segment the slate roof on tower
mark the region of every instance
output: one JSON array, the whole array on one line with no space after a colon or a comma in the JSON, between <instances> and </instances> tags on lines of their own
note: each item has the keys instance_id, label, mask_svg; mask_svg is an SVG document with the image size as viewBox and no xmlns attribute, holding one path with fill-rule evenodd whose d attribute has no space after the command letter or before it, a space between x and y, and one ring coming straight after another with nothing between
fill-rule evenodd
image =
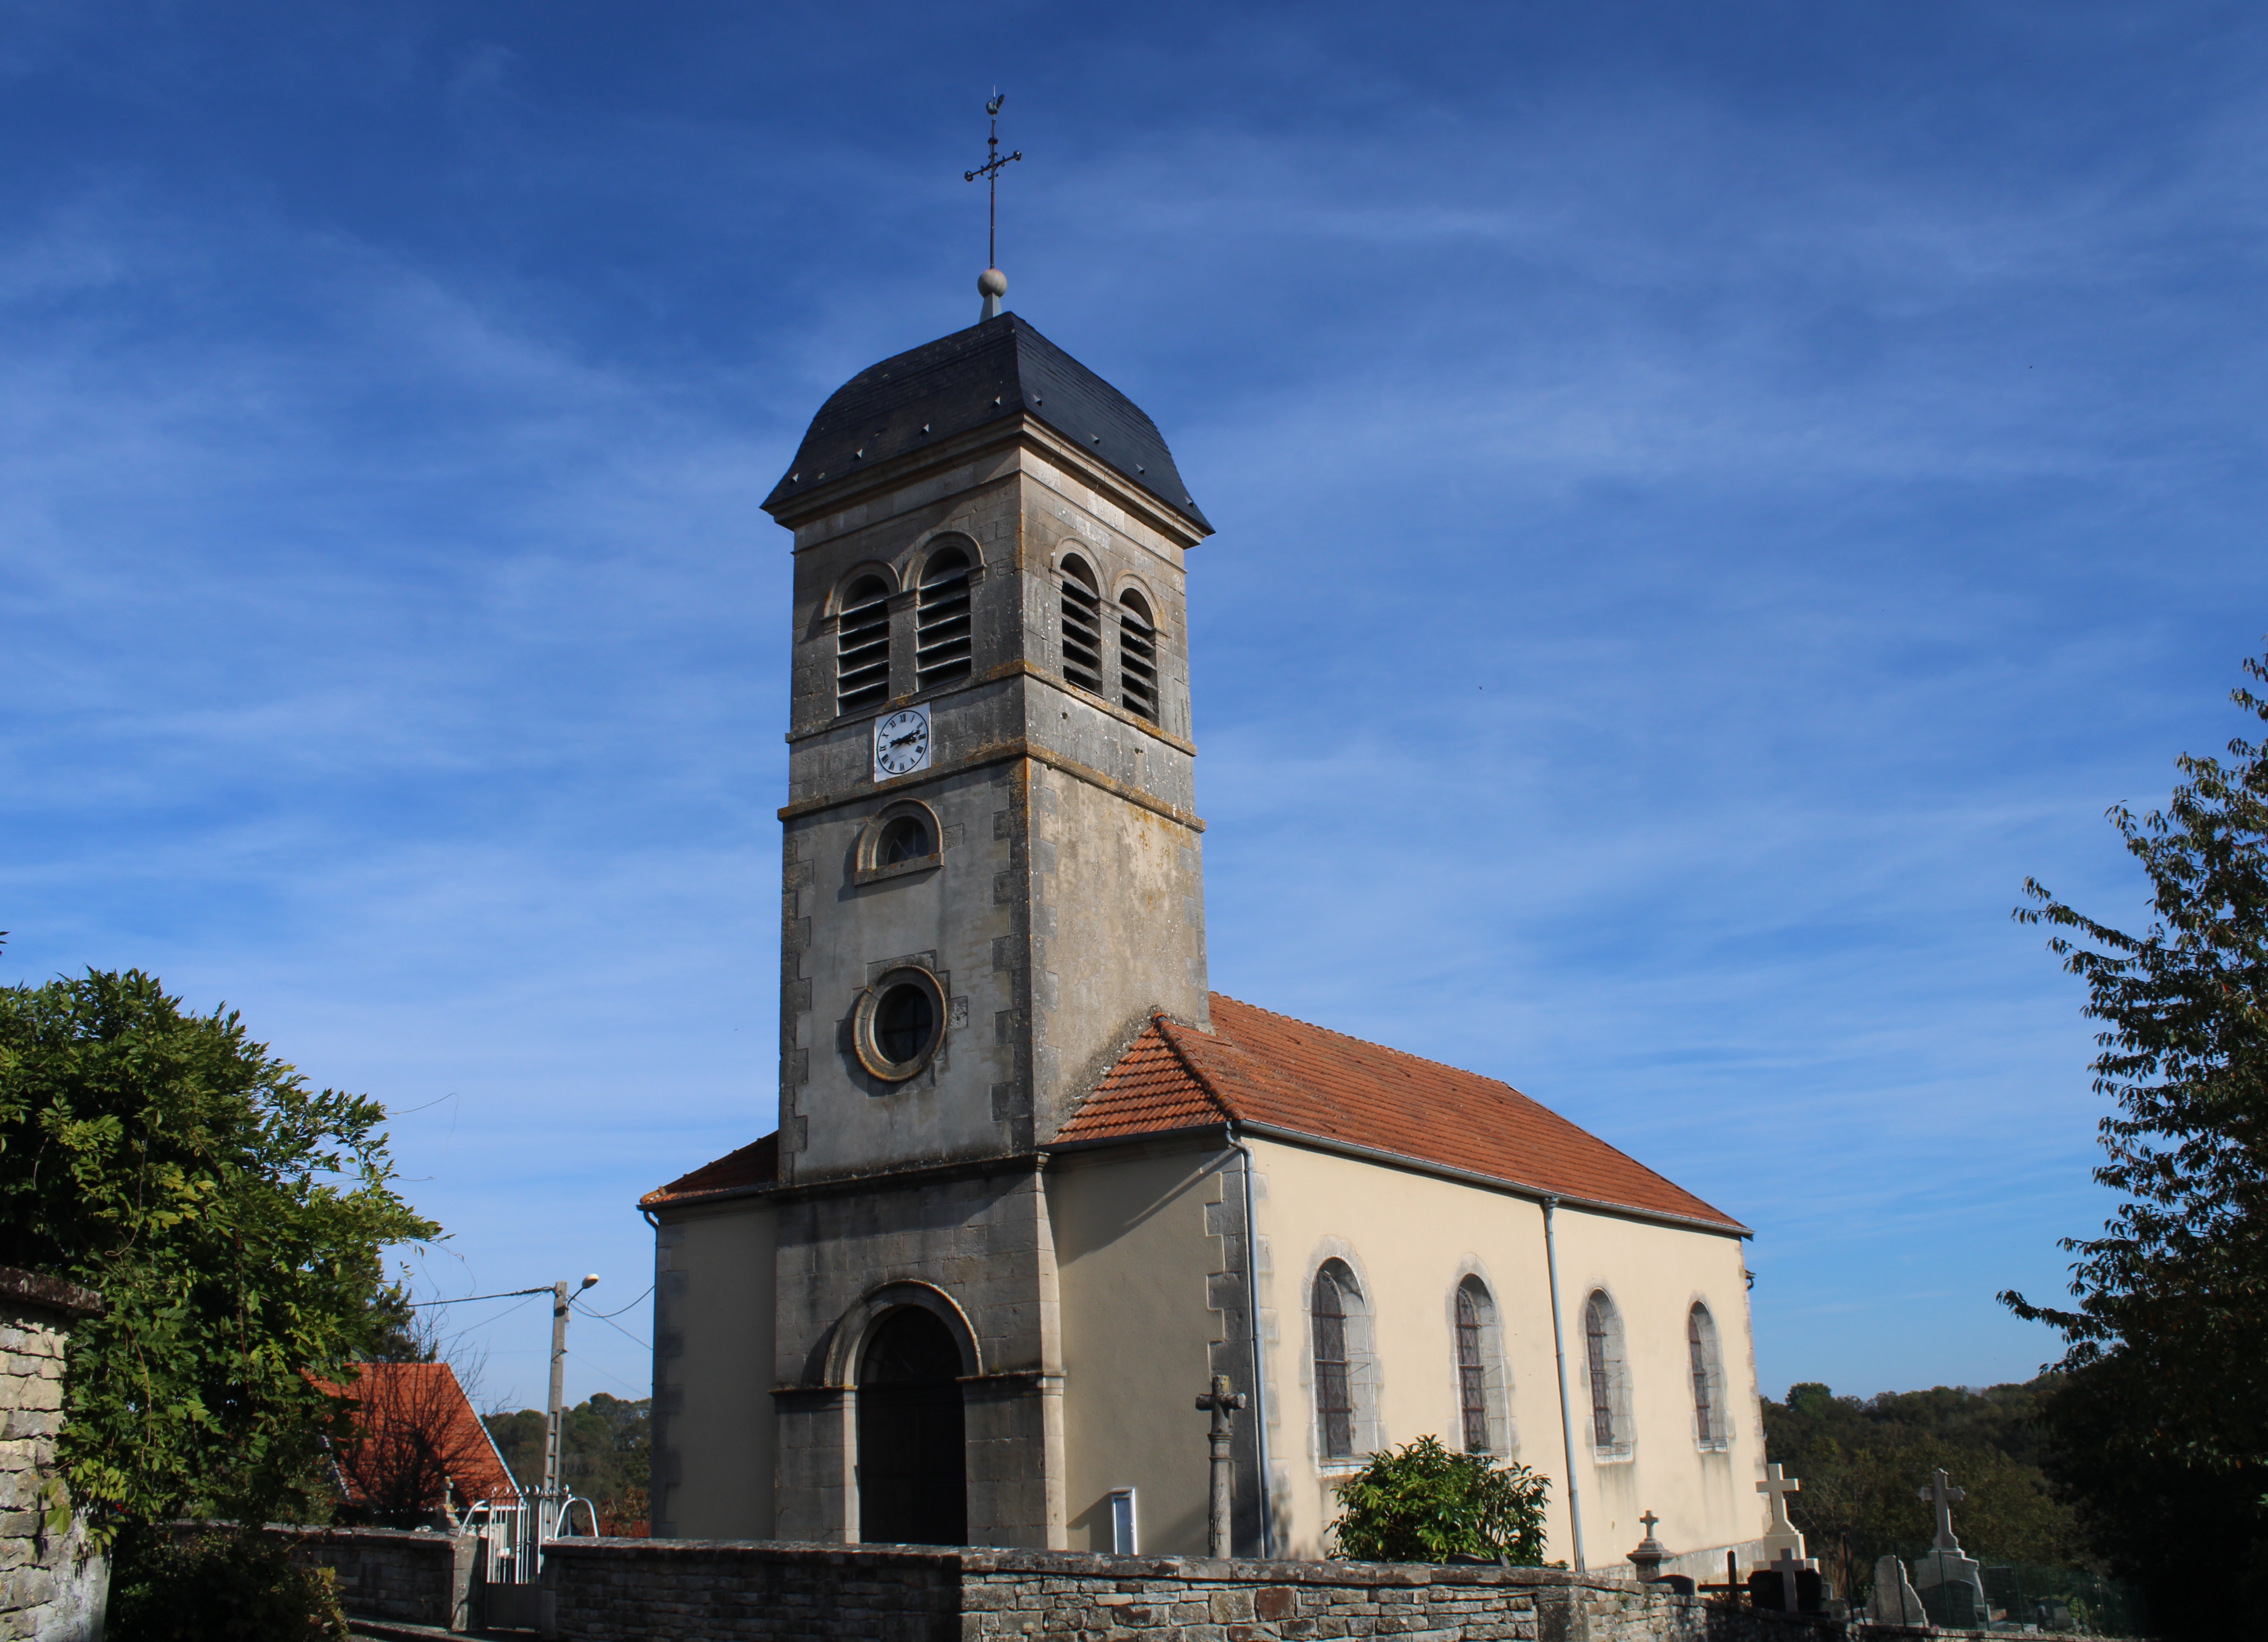
<instances>
[{"instance_id":1,"label":"slate roof on tower","mask_svg":"<svg viewBox=\"0 0 2268 1642\"><path fill-rule=\"evenodd\" d=\"M1440 1169L1566 1201L1743 1233L1745 1226L1505 1083L1331 1031L1212 993L1211 1034L1156 1016L1144 1027L1050 1144L1102 1143L1236 1124L1246 1130ZM769 1189L778 1178L776 1133L679 1178L640 1199L644 1209L738 1196Z\"/></svg>"},{"instance_id":2,"label":"slate roof on tower","mask_svg":"<svg viewBox=\"0 0 2268 1642\"><path fill-rule=\"evenodd\" d=\"M808 430L790 468L762 505L776 515L826 483L997 421L1027 413L1130 480L1208 536L1213 530L1189 494L1158 428L1133 401L1012 313L1003 314L877 364L854 377L828 399Z\"/></svg>"},{"instance_id":3,"label":"slate roof on tower","mask_svg":"<svg viewBox=\"0 0 2268 1642\"><path fill-rule=\"evenodd\" d=\"M1054 1144L1120 1138L1235 1123L1241 1127L1434 1167L1567 1200L1739 1232L1746 1226L1503 1082L1336 1033L1213 993L1211 1034L1158 1016L1140 1033L1056 1138Z\"/></svg>"}]
</instances>

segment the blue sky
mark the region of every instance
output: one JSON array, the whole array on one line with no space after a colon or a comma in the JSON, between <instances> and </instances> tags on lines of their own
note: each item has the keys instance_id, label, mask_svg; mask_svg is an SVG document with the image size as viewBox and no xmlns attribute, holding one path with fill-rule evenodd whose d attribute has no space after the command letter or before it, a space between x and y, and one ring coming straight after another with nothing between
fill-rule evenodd
<instances>
[{"instance_id":1,"label":"blue sky","mask_svg":"<svg viewBox=\"0 0 2268 1642\"><path fill-rule=\"evenodd\" d=\"M757 508L823 395L858 368L975 319L985 94L1006 90L1001 255L1013 307L1150 410L1219 534L1193 556L1191 616L1214 984L1249 1001L1506 1078L1751 1223L1760 1377L1864 1391L2025 1376L2054 1344L1994 1305L1998 1288L2058 1289L2058 1238L2102 1220L2080 994L2009 911L2029 873L2110 922L2142 920L2142 889L2101 814L2163 799L2180 750L2212 751L2242 727L2225 695L2268 628L2260 423L2268 17L2220 5L796 7L707 4L0 4L0 606L11 686L0 757L0 980L138 964L205 1008L225 1000L312 1078L386 1100L410 1194L454 1234L419 1263L426 1292L473 1294L600 1270L599 1308L630 1304L651 1276L637 1194L770 1126L787 540ZM460 1313L492 1401L541 1400L545 1318L492 1306ZM570 1393L644 1391L644 1305L575 1328Z\"/></svg>"}]
</instances>

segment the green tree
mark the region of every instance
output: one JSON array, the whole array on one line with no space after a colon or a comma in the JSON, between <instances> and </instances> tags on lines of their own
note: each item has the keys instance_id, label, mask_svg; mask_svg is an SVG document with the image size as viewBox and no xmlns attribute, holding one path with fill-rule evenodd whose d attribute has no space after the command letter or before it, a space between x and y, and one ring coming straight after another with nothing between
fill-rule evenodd
<instances>
[{"instance_id":1,"label":"green tree","mask_svg":"<svg viewBox=\"0 0 2268 1642\"><path fill-rule=\"evenodd\" d=\"M647 1521L652 1471L651 1399L629 1400L600 1392L566 1410L563 1424L562 1478L572 1491L593 1501L605 1533L627 1533ZM546 1418L541 1410L526 1410L485 1416L485 1424L516 1480L526 1489L541 1484Z\"/></svg>"},{"instance_id":2,"label":"green tree","mask_svg":"<svg viewBox=\"0 0 2268 1642\"><path fill-rule=\"evenodd\" d=\"M311 1088L294 1069L251 1040L235 1013L189 1013L150 976L129 970L0 991L0 1261L63 1274L101 1291L108 1309L73 1334L61 1449L70 1485L97 1533L191 1513L259 1521L301 1514L326 1480L323 1442L346 1439L352 1409L315 1387L381 1343L390 1314L379 1282L385 1248L439 1234L395 1194L379 1104L364 1097Z\"/></svg>"},{"instance_id":3,"label":"green tree","mask_svg":"<svg viewBox=\"0 0 2268 1642\"><path fill-rule=\"evenodd\" d=\"M2149 1589L2154 1622L2169 1635L2200 1632L2231 1617L2192 1569L2212 1566L2224 1588L2268 1579L2268 744L2231 740L2229 762L2184 755L2177 762L2184 779L2165 808L2138 819L2121 805L2110 817L2150 882L2154 920L2140 937L2092 920L2031 880L2018 918L2052 929L2050 947L2088 989L2084 1013L2102 1023L2094 1088L2114 1105L2099 1126L2106 1160L2094 1173L2123 1199L2100 1237L2064 1241L2074 1261L2070 1308L2035 1305L2013 1290L2001 1297L2019 1315L2051 1323L2065 1337L2061 1381L2043 1406L2049 1471L2073 1497L2090 1539L2114 1567ZM2268 723L2268 701L2239 687L2235 704ZM2268 666L2248 659L2247 674L2268 683Z\"/></svg>"},{"instance_id":4,"label":"green tree","mask_svg":"<svg viewBox=\"0 0 2268 1642\"><path fill-rule=\"evenodd\" d=\"M1486 1455L1451 1453L1430 1434L1395 1449L1376 1454L1359 1473L1336 1487L1344 1512L1331 1525L1337 1557L1349 1560L1440 1563L1459 1553L1506 1560L1517 1565L1541 1565L1544 1546L1544 1513L1549 1480L1517 1464L1497 1467Z\"/></svg>"}]
</instances>

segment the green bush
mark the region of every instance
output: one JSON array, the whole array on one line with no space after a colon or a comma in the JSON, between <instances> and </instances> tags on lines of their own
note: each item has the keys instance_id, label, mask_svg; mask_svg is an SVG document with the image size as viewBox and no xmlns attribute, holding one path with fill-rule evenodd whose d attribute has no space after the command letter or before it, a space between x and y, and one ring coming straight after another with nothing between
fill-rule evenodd
<instances>
[{"instance_id":1,"label":"green bush","mask_svg":"<svg viewBox=\"0 0 2268 1642\"><path fill-rule=\"evenodd\" d=\"M331 1568L308 1568L292 1559L288 1541L254 1530L216 1528L179 1542L161 1530L136 1528L122 1535L110 1600L107 1631L114 1642L347 1642L349 1632Z\"/></svg>"},{"instance_id":2,"label":"green bush","mask_svg":"<svg viewBox=\"0 0 2268 1642\"><path fill-rule=\"evenodd\" d=\"M1336 1487L1344 1512L1331 1526L1338 1558L1364 1561L1441 1562L1460 1554L1489 1557L1518 1565L1543 1565L1544 1515L1549 1480L1516 1463L1496 1467L1487 1455L1453 1454L1429 1434L1399 1448L1375 1454L1359 1474Z\"/></svg>"}]
</instances>

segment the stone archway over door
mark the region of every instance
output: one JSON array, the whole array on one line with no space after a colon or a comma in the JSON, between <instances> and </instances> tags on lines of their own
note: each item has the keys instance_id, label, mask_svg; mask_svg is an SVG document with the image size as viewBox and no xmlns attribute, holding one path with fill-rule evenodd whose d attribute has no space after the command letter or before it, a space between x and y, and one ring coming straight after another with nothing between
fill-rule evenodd
<instances>
[{"instance_id":1,"label":"stone archway over door","mask_svg":"<svg viewBox=\"0 0 2268 1642\"><path fill-rule=\"evenodd\" d=\"M860 1358L856 1409L860 1541L868 1543L967 1543L965 1428L960 1350L946 1325L928 1310L904 1306L888 1314L874 1329Z\"/></svg>"}]
</instances>

